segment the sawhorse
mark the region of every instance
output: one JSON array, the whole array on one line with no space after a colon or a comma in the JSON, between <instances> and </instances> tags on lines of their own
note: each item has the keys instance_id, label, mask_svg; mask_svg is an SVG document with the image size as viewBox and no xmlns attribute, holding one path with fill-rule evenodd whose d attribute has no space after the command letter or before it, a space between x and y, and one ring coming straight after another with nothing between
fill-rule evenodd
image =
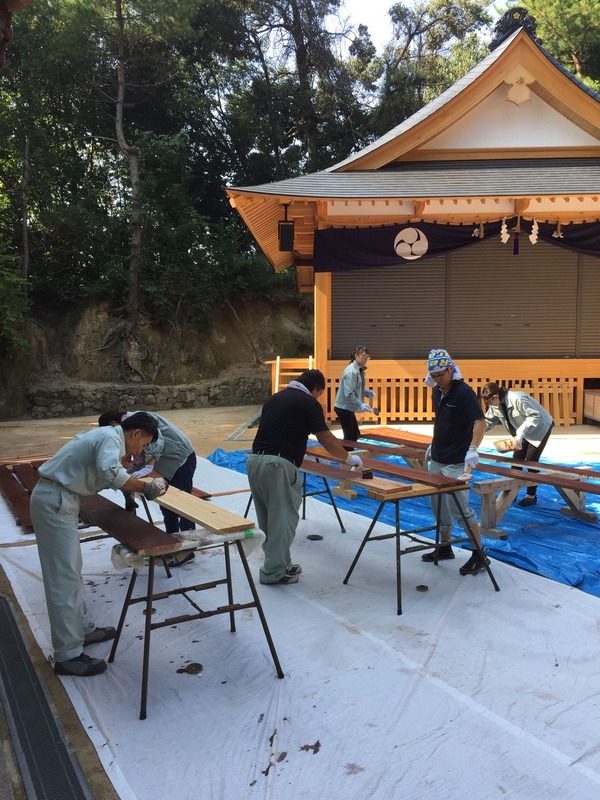
<instances>
[{"instance_id":1,"label":"sawhorse","mask_svg":"<svg viewBox=\"0 0 600 800\"><path fill-rule=\"evenodd\" d=\"M409 553L433 549L435 556L433 564L437 565L437 551L444 543L440 541L439 522L442 494L449 493L455 503L463 522L467 533L466 537L452 540L451 544L470 542L474 550L479 553L485 564L485 568L496 591L500 590L482 549L476 540L455 495L457 491L465 491L464 483L460 488L438 488L415 483L409 489L395 495L384 495L369 491L369 496L379 501L379 505L371 523L360 545L352 563L343 581L346 586L367 543L393 538L396 543L396 580L397 614L402 615L401 568L401 556ZM400 529L400 500L405 499L431 496L438 495L437 506L436 525L404 531ZM371 536L372 532L386 503L393 502L395 514L395 532ZM418 535L435 529L435 543L420 538ZM416 544L403 548L401 545L401 536L405 536Z\"/></svg>"},{"instance_id":2,"label":"sawhorse","mask_svg":"<svg viewBox=\"0 0 600 800\"><path fill-rule=\"evenodd\" d=\"M82 509L87 519L110 534L132 552L148 558L148 578L144 595L134 597L133 592L138 577L137 572L133 570L118 624L116 637L113 643L108 661L114 661L129 607L134 604L145 603L145 612L140 719L146 719L151 632L157 628L222 614L229 614L231 632L236 630L234 613L248 608L256 608L279 679L284 676L241 541L247 530L252 528L254 523L215 505L171 487L157 502L216 533L230 535L231 540L197 548L201 550L217 547L223 547L225 563L225 578L155 593L154 582L156 561L190 548L189 544L175 541L174 537L98 495L82 499ZM196 612L160 621L152 621L152 603L173 595L182 595L194 608ZM233 546L237 549L253 601L242 603L235 602L234 597L229 549ZM227 586L227 603L210 610L203 610L188 596L188 592L208 590L220 585Z\"/></svg>"}]
</instances>

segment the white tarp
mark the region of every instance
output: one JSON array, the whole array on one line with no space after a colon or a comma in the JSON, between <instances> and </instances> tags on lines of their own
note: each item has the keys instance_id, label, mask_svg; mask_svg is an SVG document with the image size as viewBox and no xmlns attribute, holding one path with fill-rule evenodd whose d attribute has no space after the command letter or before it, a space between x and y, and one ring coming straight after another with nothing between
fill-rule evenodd
<instances>
[{"instance_id":1,"label":"white tarp","mask_svg":"<svg viewBox=\"0 0 600 800\"><path fill-rule=\"evenodd\" d=\"M309 498L306 521L300 521L293 556L304 568L298 585L257 587L286 678L278 680L255 609L237 615L237 632L230 633L227 615L162 628L152 633L147 720L138 720L142 661L143 603L131 608L115 661L103 675L87 679L62 678L65 686L109 776L123 800L269 799L274 800L364 800L457 800L503 798L526 800L595 800L600 794L600 599L498 562L491 563L502 592L496 593L485 573L461 578L457 570L470 554L456 549L457 559L435 566L422 563L418 553L402 557L404 614L396 616L394 540L368 543L347 586L341 583L369 524L364 517L342 512L347 534L341 533L331 507ZM98 625L116 625L130 574L113 569L110 556L113 539L83 544L84 572L89 604ZM40 646L49 654L49 635L36 546L0 547L0 558ZM158 568L155 590L222 577L223 550L217 547L174 573L169 582ZM200 459L195 484L210 492L246 487L246 477ZM20 532L2 499L0 503L0 544L33 540ZM168 617L193 611L182 597L156 602L157 615ZM237 555L233 559L236 601L250 598ZM213 607L226 601L221 587L196 596L199 606ZM215 502L243 514L249 495L233 494ZM200 676L177 672L191 661L204 665ZM87 648L91 656L108 657L110 642ZM256 578L261 553L249 557ZM322 533L323 541L308 541L307 533ZM416 592L419 583L429 585L428 592ZM118 493L105 494L120 503Z\"/></svg>"}]
</instances>

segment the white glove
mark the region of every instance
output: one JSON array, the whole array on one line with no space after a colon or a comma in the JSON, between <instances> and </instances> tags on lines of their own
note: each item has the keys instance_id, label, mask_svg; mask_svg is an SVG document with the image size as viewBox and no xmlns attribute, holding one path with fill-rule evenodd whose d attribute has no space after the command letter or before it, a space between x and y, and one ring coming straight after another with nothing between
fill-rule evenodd
<instances>
[{"instance_id":1,"label":"white glove","mask_svg":"<svg viewBox=\"0 0 600 800\"><path fill-rule=\"evenodd\" d=\"M168 482L163 478L157 478L150 482L144 483L143 493L146 498L150 500L154 500L165 494L168 488Z\"/></svg>"},{"instance_id":2,"label":"white glove","mask_svg":"<svg viewBox=\"0 0 600 800\"><path fill-rule=\"evenodd\" d=\"M363 395L370 399L374 399L375 397L376 396L374 391L369 389L366 389Z\"/></svg>"},{"instance_id":3,"label":"white glove","mask_svg":"<svg viewBox=\"0 0 600 800\"><path fill-rule=\"evenodd\" d=\"M515 438L520 448L523 444L525 432L528 426L526 421L517 429L515 434Z\"/></svg>"},{"instance_id":4,"label":"white glove","mask_svg":"<svg viewBox=\"0 0 600 800\"><path fill-rule=\"evenodd\" d=\"M363 467L362 461L358 455L349 454L345 462L345 464L351 467Z\"/></svg>"},{"instance_id":5,"label":"white glove","mask_svg":"<svg viewBox=\"0 0 600 800\"><path fill-rule=\"evenodd\" d=\"M465 467L475 468L478 463L479 459L479 455L476 449L472 445L468 451L465 457Z\"/></svg>"},{"instance_id":6,"label":"white glove","mask_svg":"<svg viewBox=\"0 0 600 800\"><path fill-rule=\"evenodd\" d=\"M425 452L425 456L424 458L425 462L427 462L431 461L431 445L429 445L426 450Z\"/></svg>"},{"instance_id":7,"label":"white glove","mask_svg":"<svg viewBox=\"0 0 600 800\"><path fill-rule=\"evenodd\" d=\"M362 403L359 410L361 412L367 412L371 413L372 409L371 408L368 404Z\"/></svg>"},{"instance_id":8,"label":"white glove","mask_svg":"<svg viewBox=\"0 0 600 800\"><path fill-rule=\"evenodd\" d=\"M154 465L147 465L142 468L132 473L133 477L140 479L149 475L154 469Z\"/></svg>"}]
</instances>

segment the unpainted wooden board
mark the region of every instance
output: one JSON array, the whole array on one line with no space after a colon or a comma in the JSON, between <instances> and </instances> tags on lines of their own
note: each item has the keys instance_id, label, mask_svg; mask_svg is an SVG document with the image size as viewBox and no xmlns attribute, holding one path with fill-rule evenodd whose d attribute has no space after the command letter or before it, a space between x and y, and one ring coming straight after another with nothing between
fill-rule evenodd
<instances>
[{"instance_id":1,"label":"unpainted wooden board","mask_svg":"<svg viewBox=\"0 0 600 800\"><path fill-rule=\"evenodd\" d=\"M223 508L170 486L166 493L156 500L159 505L197 523L208 530L217 533L229 533L255 528L254 522Z\"/></svg>"}]
</instances>

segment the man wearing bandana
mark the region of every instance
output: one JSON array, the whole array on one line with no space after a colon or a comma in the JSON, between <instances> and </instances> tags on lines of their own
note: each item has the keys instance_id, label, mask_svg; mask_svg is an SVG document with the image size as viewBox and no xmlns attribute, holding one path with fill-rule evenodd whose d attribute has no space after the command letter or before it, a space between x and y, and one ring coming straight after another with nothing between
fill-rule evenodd
<instances>
[{"instance_id":1,"label":"man wearing bandana","mask_svg":"<svg viewBox=\"0 0 600 800\"><path fill-rule=\"evenodd\" d=\"M446 350L434 349L429 353L425 383L432 388L435 417L432 443L427 452L428 471L457 479L467 470L476 466L479 459L477 449L481 443L486 429L486 424L482 409L475 393L462 379L459 370ZM450 560L455 557L451 544L451 533L455 519L464 529L465 523L450 494L442 494L439 520L441 538L444 543L437 551L437 560ZM468 489L454 494L476 541L481 545L480 528L474 511L468 504ZM471 557L459 570L461 575L473 575L485 569L486 564L478 552L474 551ZM438 496L431 496L431 505L434 515L438 514ZM435 554L430 552L421 556L424 561L433 563Z\"/></svg>"}]
</instances>

